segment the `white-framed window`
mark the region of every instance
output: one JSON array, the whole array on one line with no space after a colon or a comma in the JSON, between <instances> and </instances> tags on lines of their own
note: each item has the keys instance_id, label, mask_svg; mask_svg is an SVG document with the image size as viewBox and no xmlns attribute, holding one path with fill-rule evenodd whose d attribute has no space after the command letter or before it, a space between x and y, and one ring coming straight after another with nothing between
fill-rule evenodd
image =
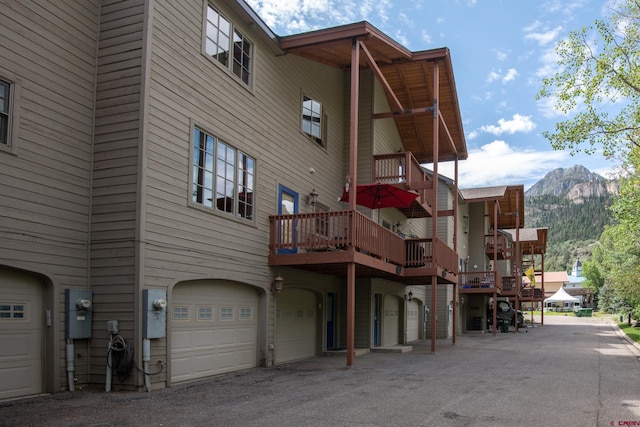
<instances>
[{"instance_id":1,"label":"white-framed window","mask_svg":"<svg viewBox=\"0 0 640 427\"><path fill-rule=\"evenodd\" d=\"M0 302L0 320L27 320L27 304L23 303L9 302Z\"/></svg>"},{"instance_id":2,"label":"white-framed window","mask_svg":"<svg viewBox=\"0 0 640 427\"><path fill-rule=\"evenodd\" d=\"M190 320L190 316L189 307L188 305L176 305L172 307L172 320L177 321L186 321Z\"/></svg>"},{"instance_id":3,"label":"white-framed window","mask_svg":"<svg viewBox=\"0 0 640 427\"><path fill-rule=\"evenodd\" d=\"M203 206L249 220L253 220L255 208L254 202L255 176L255 159L229 145L218 138L196 127L194 131L193 176L192 201Z\"/></svg>"},{"instance_id":4,"label":"white-framed window","mask_svg":"<svg viewBox=\"0 0 640 427\"><path fill-rule=\"evenodd\" d=\"M239 320L253 320L253 307L247 306L243 306L239 307Z\"/></svg>"},{"instance_id":5,"label":"white-framed window","mask_svg":"<svg viewBox=\"0 0 640 427\"><path fill-rule=\"evenodd\" d=\"M197 308L197 320L200 321L213 321L213 306L209 305L198 305Z\"/></svg>"},{"instance_id":6,"label":"white-framed window","mask_svg":"<svg viewBox=\"0 0 640 427\"><path fill-rule=\"evenodd\" d=\"M220 320L223 321L227 321L234 320L234 307L230 306L222 306L224 307L220 307Z\"/></svg>"},{"instance_id":7,"label":"white-framed window","mask_svg":"<svg viewBox=\"0 0 640 427\"><path fill-rule=\"evenodd\" d=\"M322 103L303 94L302 105L302 132L309 136L313 141L322 146L326 146L325 136L327 119L323 109Z\"/></svg>"},{"instance_id":8,"label":"white-framed window","mask_svg":"<svg viewBox=\"0 0 640 427\"><path fill-rule=\"evenodd\" d=\"M225 17L215 8L209 4L207 6L204 48L207 55L214 59L238 77L243 82L247 85L251 85L252 73L252 67L253 45L239 29L235 27L231 21Z\"/></svg>"},{"instance_id":9,"label":"white-framed window","mask_svg":"<svg viewBox=\"0 0 640 427\"><path fill-rule=\"evenodd\" d=\"M11 123L11 107L12 85L10 82L0 79L0 144L8 146L10 145L10 139L11 131L10 127Z\"/></svg>"}]
</instances>

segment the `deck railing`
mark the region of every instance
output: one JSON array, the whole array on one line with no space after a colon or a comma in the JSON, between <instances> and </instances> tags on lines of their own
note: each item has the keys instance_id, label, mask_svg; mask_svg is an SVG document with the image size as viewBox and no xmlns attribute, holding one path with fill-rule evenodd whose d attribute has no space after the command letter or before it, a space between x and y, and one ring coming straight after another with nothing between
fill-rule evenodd
<instances>
[{"instance_id":1,"label":"deck railing","mask_svg":"<svg viewBox=\"0 0 640 427\"><path fill-rule=\"evenodd\" d=\"M530 299L530 298L543 300L543 296L542 289L536 288L525 288L521 290L522 296L522 298L525 298Z\"/></svg>"},{"instance_id":2,"label":"deck railing","mask_svg":"<svg viewBox=\"0 0 640 427\"><path fill-rule=\"evenodd\" d=\"M392 184L404 183L410 189L417 191L419 195L418 200L421 203L426 203L431 205L429 198L430 192L426 190L424 184L430 181L429 175L425 173L421 166L411 152L399 152L401 153L382 154L373 156L373 181Z\"/></svg>"},{"instance_id":3,"label":"deck railing","mask_svg":"<svg viewBox=\"0 0 640 427\"><path fill-rule=\"evenodd\" d=\"M458 275L459 290L463 291L474 290L491 291L497 286L497 290L501 292L503 285L503 280L501 274L497 271L481 271L477 272L460 272Z\"/></svg>"},{"instance_id":4,"label":"deck railing","mask_svg":"<svg viewBox=\"0 0 640 427\"><path fill-rule=\"evenodd\" d=\"M493 234L484 236L485 248L485 252L490 255L493 254L495 247L495 252L501 257L509 257L511 254L512 248L509 244L505 236L500 232L495 240Z\"/></svg>"},{"instance_id":5,"label":"deck railing","mask_svg":"<svg viewBox=\"0 0 640 427\"><path fill-rule=\"evenodd\" d=\"M270 216L270 251L274 254L287 254L345 250L352 247L357 251L402 267L411 268L423 267L434 268L434 244L431 238L414 238L406 239L387 229L358 211L330 211L322 212ZM438 264L450 272L456 272L458 255L443 242L438 240L435 245Z\"/></svg>"}]
</instances>

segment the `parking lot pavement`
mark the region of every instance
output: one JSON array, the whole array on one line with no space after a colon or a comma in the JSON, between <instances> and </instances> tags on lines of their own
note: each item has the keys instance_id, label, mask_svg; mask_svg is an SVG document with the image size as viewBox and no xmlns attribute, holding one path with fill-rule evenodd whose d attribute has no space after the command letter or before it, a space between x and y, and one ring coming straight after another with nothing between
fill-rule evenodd
<instances>
[{"instance_id":1,"label":"parking lot pavement","mask_svg":"<svg viewBox=\"0 0 640 427\"><path fill-rule=\"evenodd\" d=\"M640 422L640 373L640 351L621 336L613 322L596 318L577 318L570 316L545 316L545 325L528 328L520 333L474 333L459 337L455 346L448 341L438 341L435 354L430 352L430 341L413 343L413 351L406 353L367 353L356 357L354 366L346 368L346 356L319 357L272 368L257 368L150 392L105 392L98 390L67 392L0 403L0 426L353 426L507 426L520 425L587 426L622 425L626 422Z\"/></svg>"}]
</instances>

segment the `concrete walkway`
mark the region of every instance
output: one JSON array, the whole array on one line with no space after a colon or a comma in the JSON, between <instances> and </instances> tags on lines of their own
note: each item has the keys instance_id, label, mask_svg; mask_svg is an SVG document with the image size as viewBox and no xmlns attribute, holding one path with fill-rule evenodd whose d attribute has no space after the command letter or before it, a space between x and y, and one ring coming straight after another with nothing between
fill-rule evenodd
<instances>
[{"instance_id":1,"label":"concrete walkway","mask_svg":"<svg viewBox=\"0 0 640 427\"><path fill-rule=\"evenodd\" d=\"M577 318L571 316L546 316L544 326L532 327L521 333L476 334L459 337L456 346L438 341L436 354L430 352L430 342L413 342L411 352L370 352L357 356L353 367L346 367L346 357L325 356L272 368L259 368L146 393L67 392L35 398L0 403L0 426L453 426L600 426L640 424L640 350L625 339L613 322L594 318Z\"/></svg>"}]
</instances>

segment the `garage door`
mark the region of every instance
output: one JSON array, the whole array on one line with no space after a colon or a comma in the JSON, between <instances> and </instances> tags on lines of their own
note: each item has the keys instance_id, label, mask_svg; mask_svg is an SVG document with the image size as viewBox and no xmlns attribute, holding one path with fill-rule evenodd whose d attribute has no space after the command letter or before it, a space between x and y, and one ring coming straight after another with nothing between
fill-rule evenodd
<instances>
[{"instance_id":1,"label":"garage door","mask_svg":"<svg viewBox=\"0 0 640 427\"><path fill-rule=\"evenodd\" d=\"M257 367L258 303L258 294L253 288L234 283L222 282L200 281L175 285L171 300L171 382L178 382L196 379L233 371Z\"/></svg>"},{"instance_id":2,"label":"garage door","mask_svg":"<svg viewBox=\"0 0 640 427\"><path fill-rule=\"evenodd\" d=\"M317 298L312 292L298 289L285 289L277 298L275 354L275 362L279 363L311 357L316 355L317 335Z\"/></svg>"},{"instance_id":3,"label":"garage door","mask_svg":"<svg viewBox=\"0 0 640 427\"><path fill-rule=\"evenodd\" d=\"M17 397L43 393L43 362L44 296L42 283L34 277L5 270L0 270L0 379L0 399Z\"/></svg>"},{"instance_id":4,"label":"garage door","mask_svg":"<svg viewBox=\"0 0 640 427\"><path fill-rule=\"evenodd\" d=\"M419 302L415 300L407 301L407 339L409 342L414 341L419 339L419 325L420 321L419 316Z\"/></svg>"},{"instance_id":5,"label":"garage door","mask_svg":"<svg viewBox=\"0 0 640 427\"><path fill-rule=\"evenodd\" d=\"M387 295L384 299L384 305L383 328L384 333L383 340L383 345L386 346L395 345L399 343L400 320L400 300L397 296Z\"/></svg>"}]
</instances>

